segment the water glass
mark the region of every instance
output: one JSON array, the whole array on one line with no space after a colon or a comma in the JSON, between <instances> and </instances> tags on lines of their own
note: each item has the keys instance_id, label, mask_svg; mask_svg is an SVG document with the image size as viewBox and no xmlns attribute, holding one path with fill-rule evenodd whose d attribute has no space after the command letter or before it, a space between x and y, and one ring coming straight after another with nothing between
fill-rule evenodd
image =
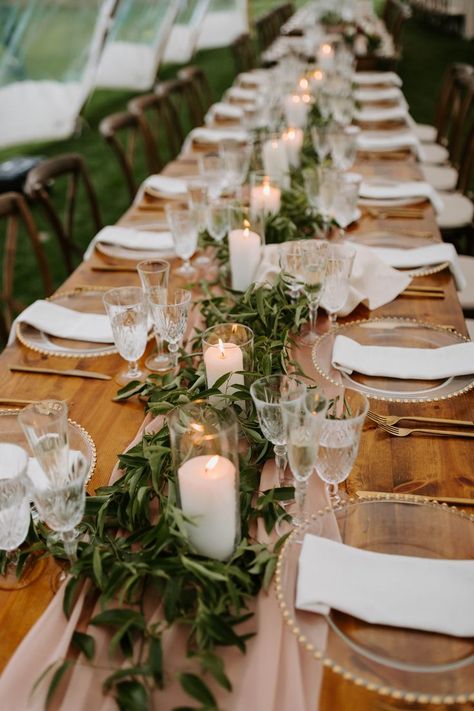
<instances>
[{"instance_id":1,"label":"water glass","mask_svg":"<svg viewBox=\"0 0 474 711\"><path fill-rule=\"evenodd\" d=\"M225 163L222 155L212 154L207 155L203 155L198 158L199 173L203 180L207 183L208 189L208 195L211 200L218 199L224 191L227 179Z\"/></svg>"},{"instance_id":2,"label":"water glass","mask_svg":"<svg viewBox=\"0 0 474 711\"><path fill-rule=\"evenodd\" d=\"M310 326L308 332L298 340L304 345L312 345L317 340L316 323L318 308L321 298L325 278L328 255L328 243L320 240L307 240L301 242L302 254L302 265L303 291L307 299L308 303L310 318Z\"/></svg>"},{"instance_id":3,"label":"water glass","mask_svg":"<svg viewBox=\"0 0 474 711\"><path fill-rule=\"evenodd\" d=\"M177 356L179 344L183 337L186 329L190 307L191 299L191 291L185 289L179 288L168 290L158 287L150 289L149 298L153 319L163 339L167 341L172 360L173 367L177 367Z\"/></svg>"},{"instance_id":4,"label":"water glass","mask_svg":"<svg viewBox=\"0 0 474 711\"><path fill-rule=\"evenodd\" d=\"M170 265L166 260L158 259L153 260L145 260L138 263L137 268L143 290L148 300L148 295L151 288L154 287L168 288ZM171 368L171 360L169 354L164 352L162 346L162 341L158 330L156 324L154 324L154 332L157 348L156 353L149 356L145 363L146 367L153 372L165 372ZM152 307L148 304L150 315Z\"/></svg>"},{"instance_id":5,"label":"water glass","mask_svg":"<svg viewBox=\"0 0 474 711\"><path fill-rule=\"evenodd\" d=\"M333 203L333 214L334 218L343 230L352 222L356 219L357 213L357 205L359 194L360 185L362 177L360 174L352 173L344 173L339 176L338 185Z\"/></svg>"},{"instance_id":6,"label":"water glass","mask_svg":"<svg viewBox=\"0 0 474 711\"><path fill-rule=\"evenodd\" d=\"M208 232L215 241L219 243L223 241L229 230L230 224L229 203L222 201L211 201L206 208L206 227Z\"/></svg>"},{"instance_id":7,"label":"water glass","mask_svg":"<svg viewBox=\"0 0 474 711\"><path fill-rule=\"evenodd\" d=\"M176 269L176 273L181 276L191 279L196 276L196 269L190 264L190 259L194 254L197 248L198 241L199 221L199 217L195 209L188 209L170 205L165 206L166 214L173 240L176 253L183 261L182 266Z\"/></svg>"},{"instance_id":8,"label":"water glass","mask_svg":"<svg viewBox=\"0 0 474 711\"><path fill-rule=\"evenodd\" d=\"M327 484L331 502L334 507L340 502L340 496L337 485L347 479L357 457L362 430L369 406L368 399L363 394L351 389L346 389L340 397L336 398L327 412L323 423L316 463L316 470L320 478Z\"/></svg>"},{"instance_id":9,"label":"water glass","mask_svg":"<svg viewBox=\"0 0 474 711\"><path fill-rule=\"evenodd\" d=\"M295 241L285 242L280 245L280 266L283 280L287 284L291 300L294 301L298 298L302 289L303 282L302 269L302 241L296 240Z\"/></svg>"},{"instance_id":10,"label":"water glass","mask_svg":"<svg viewBox=\"0 0 474 711\"><path fill-rule=\"evenodd\" d=\"M284 374L276 374L258 379L250 387L251 396L255 406L261 430L266 439L274 445L275 460L279 485L284 486L293 484L285 481L285 472L287 464L287 432L283 418L283 402L295 402L301 399L306 393L306 385L295 378Z\"/></svg>"},{"instance_id":11,"label":"water glass","mask_svg":"<svg viewBox=\"0 0 474 711\"><path fill-rule=\"evenodd\" d=\"M103 299L106 310L109 317L115 344L120 354L128 363L128 369L118 374L115 379L119 384L124 385L143 376L144 372L138 368L138 361L144 354L147 342L147 315L148 311L147 298L140 287L118 287L105 292Z\"/></svg>"},{"instance_id":12,"label":"water glass","mask_svg":"<svg viewBox=\"0 0 474 711\"><path fill-rule=\"evenodd\" d=\"M337 312L343 308L349 294L350 284L350 278L355 257L356 251L353 246L345 244L331 244L329 249L323 293L324 307L328 313L331 329L335 329L337 317Z\"/></svg>"}]
</instances>

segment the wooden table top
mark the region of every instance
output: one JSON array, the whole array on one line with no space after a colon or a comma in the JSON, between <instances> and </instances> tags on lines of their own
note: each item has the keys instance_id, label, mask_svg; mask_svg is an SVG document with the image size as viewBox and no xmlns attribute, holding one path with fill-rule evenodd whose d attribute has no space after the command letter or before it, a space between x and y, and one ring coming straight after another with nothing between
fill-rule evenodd
<instances>
[{"instance_id":1,"label":"wooden table top","mask_svg":"<svg viewBox=\"0 0 474 711\"><path fill-rule=\"evenodd\" d=\"M33 398L41 399L51 397L70 400L70 417L77 421L89 432L97 446L97 466L89 486L90 491L107 483L117 456L133 438L143 419L143 403L132 400L119 404L112 401L118 387L115 382L9 372L12 364L45 365L49 367L90 369L114 375L124 365L119 355L88 359L45 356L17 344L5 349L0 356L0 397ZM369 423L362 437L360 454L350 477L350 491L361 489L472 497L474 484L472 439L413 438L400 439L387 435ZM443 287L445 295L444 299L399 298L374 312L359 306L345 321L384 316L404 316L436 324L448 324L465 335L465 324L450 272L446 271L417 280L419 284ZM0 669L4 666L20 641L44 610L52 596L48 571L55 563L49 562L47 570L30 586L13 593L0 590L0 621L3 641L0 645ZM391 708L408 708L405 704L386 701L345 681L331 672L326 672L321 706L323 710L341 709L361 710ZM83 262L59 290L66 290L89 286L139 285L137 273L95 271L93 267L120 263L95 251L89 262ZM425 202L423 219L379 220L366 212L352 230L364 231L385 228L396 231L417 230L429 231L436 239L440 239L432 207ZM416 404L417 414L474 420L474 397L472 392L440 402ZM419 178L419 169L411 157L403 161L385 159L360 162L355 168L366 175L389 177L405 180ZM134 226L150 222L156 213L133 206L123 217L119 224ZM196 173L196 164L191 156L168 165L166 175L188 175ZM380 402L376 409L381 412L413 412L414 406Z\"/></svg>"}]
</instances>

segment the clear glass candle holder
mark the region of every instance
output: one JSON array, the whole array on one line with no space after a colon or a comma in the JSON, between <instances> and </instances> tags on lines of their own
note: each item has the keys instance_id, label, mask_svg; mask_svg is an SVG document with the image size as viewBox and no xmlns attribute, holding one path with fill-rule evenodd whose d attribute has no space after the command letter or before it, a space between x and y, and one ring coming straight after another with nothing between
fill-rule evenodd
<instances>
[{"instance_id":1,"label":"clear glass candle holder","mask_svg":"<svg viewBox=\"0 0 474 711\"><path fill-rule=\"evenodd\" d=\"M241 537L240 516L240 497L238 447L238 426L236 416L231 408L216 409L209 401L198 400L176 408L169 414L168 420L173 461L176 477L177 503L187 520L185 524L190 544L197 554L218 560L228 560L232 555Z\"/></svg>"},{"instance_id":2,"label":"clear glass candle holder","mask_svg":"<svg viewBox=\"0 0 474 711\"><path fill-rule=\"evenodd\" d=\"M281 200L281 190L277 183L262 171L253 171L250 176L250 213L254 218L258 217L277 214L280 210Z\"/></svg>"},{"instance_id":3,"label":"clear glass candle holder","mask_svg":"<svg viewBox=\"0 0 474 711\"><path fill-rule=\"evenodd\" d=\"M230 376L218 388L224 395L232 395L237 387L245 384L245 376L241 371L251 371L253 367L253 349L254 335L252 330L247 326L236 323L222 323L209 328L203 333L202 340L203 357L205 368L206 382L209 389L225 374ZM221 399L216 397L215 402Z\"/></svg>"}]
</instances>

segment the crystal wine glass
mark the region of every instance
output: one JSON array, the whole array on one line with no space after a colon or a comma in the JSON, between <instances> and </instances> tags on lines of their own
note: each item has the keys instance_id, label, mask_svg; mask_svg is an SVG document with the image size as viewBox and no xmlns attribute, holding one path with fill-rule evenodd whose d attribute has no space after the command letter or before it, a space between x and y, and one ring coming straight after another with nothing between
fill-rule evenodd
<instances>
[{"instance_id":1,"label":"crystal wine glass","mask_svg":"<svg viewBox=\"0 0 474 711\"><path fill-rule=\"evenodd\" d=\"M51 529L59 534L70 562L76 561L77 543L77 532L75 527L79 524L83 516L85 504L85 480L90 467L90 461L80 452L73 453L69 451L68 432L67 403L61 401L47 400L30 404L19 413L19 420L38 464L30 469L29 474L34 502L40 517Z\"/></svg>"},{"instance_id":2,"label":"crystal wine glass","mask_svg":"<svg viewBox=\"0 0 474 711\"><path fill-rule=\"evenodd\" d=\"M350 285L350 277L355 257L356 251L353 246L345 244L333 244L329 246L329 252L322 298L324 302L324 307L328 313L331 329L335 329L337 318L337 312L342 309L348 297Z\"/></svg>"},{"instance_id":3,"label":"crystal wine glass","mask_svg":"<svg viewBox=\"0 0 474 711\"><path fill-rule=\"evenodd\" d=\"M366 396L353 389L345 389L344 394L336 399L329 408L323 423L319 449L316 461L316 469L319 476L328 486L331 502L334 507L341 501L337 485L347 479L357 457L363 425L367 414L369 404Z\"/></svg>"},{"instance_id":4,"label":"crystal wine glass","mask_svg":"<svg viewBox=\"0 0 474 711\"><path fill-rule=\"evenodd\" d=\"M214 240L219 243L222 242L229 230L230 224L229 203L222 201L211 201L207 207L206 214L206 226L209 233Z\"/></svg>"},{"instance_id":5,"label":"crystal wine glass","mask_svg":"<svg viewBox=\"0 0 474 711\"><path fill-rule=\"evenodd\" d=\"M7 564L14 565L16 549L22 544L27 535L30 522L30 509L28 491L28 482L26 474L28 463L28 454L23 448L15 444L3 441L0 445L0 550L5 551ZM0 588L9 590L18 589L25 586L25 582L17 579L14 572L8 573L8 567L5 577L0 577Z\"/></svg>"},{"instance_id":6,"label":"crystal wine glass","mask_svg":"<svg viewBox=\"0 0 474 711\"><path fill-rule=\"evenodd\" d=\"M138 361L145 351L147 340L147 315L148 309L146 295L140 287L118 287L105 292L103 299L110 321L115 344L120 354L128 363L128 369L115 376L118 383L124 385L143 376L144 372L138 367Z\"/></svg>"},{"instance_id":7,"label":"crystal wine glass","mask_svg":"<svg viewBox=\"0 0 474 711\"><path fill-rule=\"evenodd\" d=\"M300 400L306 392L306 385L295 378L284 374L276 374L258 379L250 386L250 393L256 409L257 415L262 432L266 439L274 445L275 459L279 484L281 486L286 485L285 476L287 461L287 441L286 430L283 419L283 402Z\"/></svg>"},{"instance_id":8,"label":"crystal wine glass","mask_svg":"<svg viewBox=\"0 0 474 711\"><path fill-rule=\"evenodd\" d=\"M145 260L138 263L137 269L143 289L148 301L148 295L150 288L155 287L168 288L170 265L166 260L158 259L152 260ZM154 332L157 348L156 353L149 356L145 363L146 367L150 370L156 372L164 372L170 369L171 365L171 359L169 355L163 351L162 342L159 332L155 325ZM151 314L151 308L149 305L149 310Z\"/></svg>"},{"instance_id":9,"label":"crystal wine glass","mask_svg":"<svg viewBox=\"0 0 474 711\"><path fill-rule=\"evenodd\" d=\"M162 338L168 342L169 350L173 360L173 368L177 367L177 355L179 344L183 337L185 332L190 309L191 297L191 291L180 288L172 289L167 291L159 287L150 289L149 300L154 322L157 326Z\"/></svg>"},{"instance_id":10,"label":"crystal wine glass","mask_svg":"<svg viewBox=\"0 0 474 711\"><path fill-rule=\"evenodd\" d=\"M312 345L317 340L316 325L317 314L324 284L328 254L328 243L320 240L307 240L302 242L302 267L303 291L307 299L308 303L310 318L310 326L308 332L298 340L304 345Z\"/></svg>"},{"instance_id":11,"label":"crystal wine glass","mask_svg":"<svg viewBox=\"0 0 474 711\"><path fill-rule=\"evenodd\" d=\"M302 288L303 283L302 270L302 250L301 241L295 240L296 241L285 242L280 245L280 266L284 280L288 287L291 301L295 301L298 298Z\"/></svg>"},{"instance_id":12,"label":"crystal wine glass","mask_svg":"<svg viewBox=\"0 0 474 711\"><path fill-rule=\"evenodd\" d=\"M227 140L219 142L219 154L223 161L224 170L226 185L230 192L237 190L245 181L249 170L252 151L252 146L248 144L244 146L233 140Z\"/></svg>"},{"instance_id":13,"label":"crystal wine glass","mask_svg":"<svg viewBox=\"0 0 474 711\"><path fill-rule=\"evenodd\" d=\"M188 207L194 210L196 217L196 222L199 233L206 229L206 214L208 199L208 187L206 182L201 178L195 178L187 181L188 203ZM194 261L195 264L201 268L205 268L209 266L211 262L210 258L205 252L201 251Z\"/></svg>"},{"instance_id":14,"label":"crystal wine glass","mask_svg":"<svg viewBox=\"0 0 474 711\"><path fill-rule=\"evenodd\" d=\"M357 212L357 206L360 184L362 178L360 174L352 173L342 173L339 178L338 185L333 203L333 216L341 228L344 229L356 218Z\"/></svg>"},{"instance_id":15,"label":"crystal wine glass","mask_svg":"<svg viewBox=\"0 0 474 711\"><path fill-rule=\"evenodd\" d=\"M360 128L353 126L333 128L329 133L329 139L331 154L334 166L340 170L349 170L353 165L356 157L357 149L357 138L360 132Z\"/></svg>"},{"instance_id":16,"label":"crystal wine glass","mask_svg":"<svg viewBox=\"0 0 474 711\"><path fill-rule=\"evenodd\" d=\"M297 506L297 512L293 517L292 522L294 527L301 526L305 520L304 511L308 481L314 470L323 423L328 404L326 397L317 389L308 389L303 398L294 402L283 402L283 409L284 422L286 429L288 456L291 471L295 481L295 498Z\"/></svg>"},{"instance_id":17,"label":"crystal wine glass","mask_svg":"<svg viewBox=\"0 0 474 711\"><path fill-rule=\"evenodd\" d=\"M218 199L223 192L226 185L227 175L224 160L221 155L211 154L198 157L199 174L208 185L208 195L211 200Z\"/></svg>"},{"instance_id":18,"label":"crystal wine glass","mask_svg":"<svg viewBox=\"0 0 474 711\"><path fill-rule=\"evenodd\" d=\"M176 253L183 261L183 264L176 270L176 274L191 279L195 277L197 273L195 268L190 264L190 259L194 254L196 250L198 242L198 225L199 217L194 209L186 209L168 204L165 209L168 222L172 235Z\"/></svg>"},{"instance_id":19,"label":"crystal wine glass","mask_svg":"<svg viewBox=\"0 0 474 711\"><path fill-rule=\"evenodd\" d=\"M313 127L311 129L311 135L313 147L318 157L319 164L323 164L325 160L330 154L331 148L329 140L330 126L326 124L325 126Z\"/></svg>"}]
</instances>

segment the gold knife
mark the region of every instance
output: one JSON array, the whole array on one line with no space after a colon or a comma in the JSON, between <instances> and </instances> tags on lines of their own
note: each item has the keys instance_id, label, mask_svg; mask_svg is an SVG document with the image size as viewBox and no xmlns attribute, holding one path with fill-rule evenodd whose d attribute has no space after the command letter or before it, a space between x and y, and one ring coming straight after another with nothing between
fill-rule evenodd
<instances>
[{"instance_id":1,"label":"gold knife","mask_svg":"<svg viewBox=\"0 0 474 711\"><path fill-rule=\"evenodd\" d=\"M388 492L355 491L358 498L368 498L380 496L390 496L402 500L407 497L409 497L417 501L435 501L442 503L470 506L474 506L474 499L458 497L452 497L433 495L434 496L427 495L411 494L407 492L402 493Z\"/></svg>"},{"instance_id":2,"label":"gold knife","mask_svg":"<svg viewBox=\"0 0 474 711\"><path fill-rule=\"evenodd\" d=\"M93 266L91 271L108 272L133 272L138 274L136 267L123 266L107 265L102 265L100 266Z\"/></svg>"},{"instance_id":3,"label":"gold knife","mask_svg":"<svg viewBox=\"0 0 474 711\"><path fill-rule=\"evenodd\" d=\"M10 366L10 371L15 372L22 372L42 374L46 374L77 377L105 380L110 380L113 378L109 375L97 372L80 370L76 369L65 370L48 368L28 366L18 365L20 366Z\"/></svg>"}]
</instances>

